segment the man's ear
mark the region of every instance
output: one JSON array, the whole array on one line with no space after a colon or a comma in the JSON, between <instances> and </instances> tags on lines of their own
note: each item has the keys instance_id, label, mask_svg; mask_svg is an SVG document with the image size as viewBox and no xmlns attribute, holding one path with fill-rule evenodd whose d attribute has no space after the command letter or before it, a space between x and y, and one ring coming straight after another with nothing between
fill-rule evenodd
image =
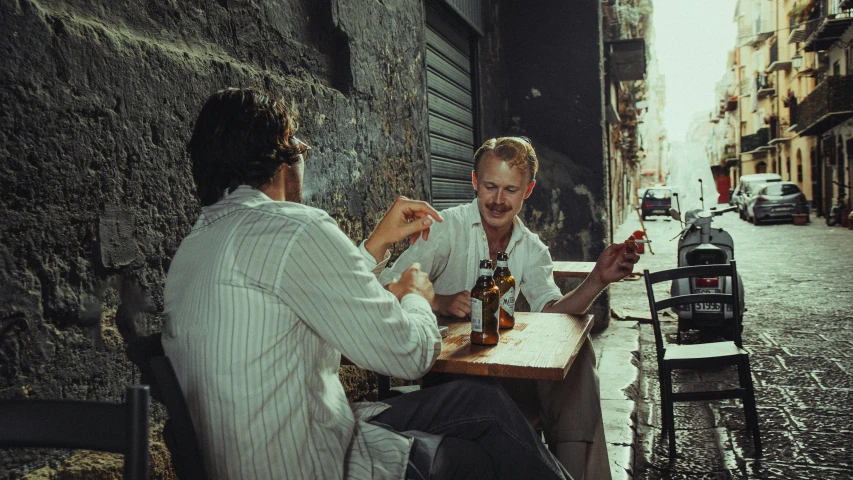
<instances>
[{"instance_id":1,"label":"man's ear","mask_svg":"<svg viewBox=\"0 0 853 480\"><path fill-rule=\"evenodd\" d=\"M523 198L526 200L531 194L535 185L535 180L532 180L525 190L525 193Z\"/></svg>"},{"instance_id":2,"label":"man's ear","mask_svg":"<svg viewBox=\"0 0 853 480\"><path fill-rule=\"evenodd\" d=\"M475 191L477 190L478 186L478 181L477 176L475 171L472 171L472 175L471 173L472 179L472 184Z\"/></svg>"}]
</instances>

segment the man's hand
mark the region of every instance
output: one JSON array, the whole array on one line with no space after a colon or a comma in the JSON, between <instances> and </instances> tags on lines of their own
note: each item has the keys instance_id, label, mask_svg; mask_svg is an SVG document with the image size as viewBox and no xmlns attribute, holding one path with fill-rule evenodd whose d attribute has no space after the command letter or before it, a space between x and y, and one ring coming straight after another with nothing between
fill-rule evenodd
<instances>
[{"instance_id":1,"label":"man's hand","mask_svg":"<svg viewBox=\"0 0 853 480\"><path fill-rule=\"evenodd\" d=\"M464 318L471 315L471 305L470 292L466 290L452 295L436 295L432 305L433 310L436 314L444 316L452 316L460 318Z\"/></svg>"},{"instance_id":2,"label":"man's hand","mask_svg":"<svg viewBox=\"0 0 853 480\"><path fill-rule=\"evenodd\" d=\"M389 283L386 288L400 300L406 295L410 293L414 293L423 297L432 304L435 296L432 283L430 281L428 275L420 270L420 264L416 262L403 272L399 280Z\"/></svg>"},{"instance_id":3,"label":"man's hand","mask_svg":"<svg viewBox=\"0 0 853 480\"><path fill-rule=\"evenodd\" d=\"M424 240L428 239L430 228L434 221L443 221L438 212L426 202L413 200L400 196L388 210L365 243L365 247L378 262L382 261L386 251L391 245L408 237L411 245L420 237L423 236Z\"/></svg>"},{"instance_id":4,"label":"man's hand","mask_svg":"<svg viewBox=\"0 0 853 480\"><path fill-rule=\"evenodd\" d=\"M633 272L634 265L638 262L640 257L637 253L637 245L633 243L634 237L630 236L626 242L618 244L612 244L600 255L590 276L604 286L620 280Z\"/></svg>"}]
</instances>

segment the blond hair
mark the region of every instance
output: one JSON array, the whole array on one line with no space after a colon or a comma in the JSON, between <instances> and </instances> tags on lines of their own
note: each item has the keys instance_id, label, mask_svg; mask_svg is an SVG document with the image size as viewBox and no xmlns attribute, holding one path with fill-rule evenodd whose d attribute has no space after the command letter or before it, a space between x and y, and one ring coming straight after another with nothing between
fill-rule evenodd
<instances>
[{"instance_id":1,"label":"blond hair","mask_svg":"<svg viewBox=\"0 0 853 480\"><path fill-rule=\"evenodd\" d=\"M519 171L529 173L529 177L530 181L534 180L539 167L538 159L530 141L525 137L500 137L487 140L476 152L474 156L474 170L477 174L481 160L488 155L492 155L501 160L508 163L510 167L518 169Z\"/></svg>"}]
</instances>

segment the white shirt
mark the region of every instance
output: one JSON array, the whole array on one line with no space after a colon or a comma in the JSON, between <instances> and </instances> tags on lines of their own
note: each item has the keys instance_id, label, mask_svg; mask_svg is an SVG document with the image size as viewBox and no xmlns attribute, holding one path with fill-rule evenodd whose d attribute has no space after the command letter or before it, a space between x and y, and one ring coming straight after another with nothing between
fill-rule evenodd
<instances>
[{"instance_id":1,"label":"white shirt","mask_svg":"<svg viewBox=\"0 0 853 480\"><path fill-rule=\"evenodd\" d=\"M215 205L204 208L191 233L183 240L172 262L165 287L164 350L173 362L199 436L207 472L212 479L277 479L404 478L411 444L409 439L365 422L388 406L384 404L348 404L338 376L341 352L360 367L410 380L426 373L441 351L441 338L428 301L410 293L400 302L378 282L371 270L381 268L364 249L357 249L325 212L299 204L273 201L256 189L243 185Z\"/></svg>"},{"instance_id":2,"label":"white shirt","mask_svg":"<svg viewBox=\"0 0 853 480\"><path fill-rule=\"evenodd\" d=\"M470 204L457 206L440 212L444 221L434 223L430 230L429 241L425 242L422 238L404 252L392 266L380 274L380 281L384 286L398 278L413 262L419 262L423 271L428 273L437 294L449 295L472 289L479 275L479 260L490 258L488 244L475 198ZM549 250L536 235L524 226L520 219L514 217L513 230L507 249L509 260L508 266L518 286L516 293L523 292L533 312L541 311L547 303L561 299L562 295L553 278L553 263Z\"/></svg>"}]
</instances>

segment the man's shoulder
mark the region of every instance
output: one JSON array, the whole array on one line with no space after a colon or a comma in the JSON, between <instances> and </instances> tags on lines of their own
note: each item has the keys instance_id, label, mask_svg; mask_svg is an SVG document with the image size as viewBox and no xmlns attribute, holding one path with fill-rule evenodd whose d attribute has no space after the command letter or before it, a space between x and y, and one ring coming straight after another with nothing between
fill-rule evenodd
<instances>
[{"instance_id":1,"label":"man's shoulder","mask_svg":"<svg viewBox=\"0 0 853 480\"><path fill-rule=\"evenodd\" d=\"M308 224L316 222L319 220L331 219L327 212L317 208L294 202L266 202L256 206L254 210L259 214L278 217L285 221L290 221L302 224Z\"/></svg>"}]
</instances>

